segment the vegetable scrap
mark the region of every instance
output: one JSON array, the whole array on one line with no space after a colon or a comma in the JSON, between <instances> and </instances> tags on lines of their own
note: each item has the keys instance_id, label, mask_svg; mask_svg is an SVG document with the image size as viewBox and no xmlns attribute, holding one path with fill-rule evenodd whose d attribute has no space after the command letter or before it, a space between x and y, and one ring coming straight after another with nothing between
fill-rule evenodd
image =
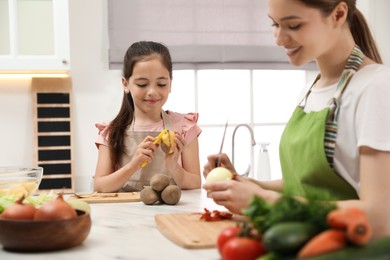
<instances>
[{"instance_id":1,"label":"vegetable scrap","mask_svg":"<svg viewBox=\"0 0 390 260\"><path fill-rule=\"evenodd\" d=\"M228 220L233 218L233 214L232 214L228 212L223 212L216 210L211 211L206 208L204 208L205 212L201 214L200 220L209 221L213 221Z\"/></svg>"}]
</instances>

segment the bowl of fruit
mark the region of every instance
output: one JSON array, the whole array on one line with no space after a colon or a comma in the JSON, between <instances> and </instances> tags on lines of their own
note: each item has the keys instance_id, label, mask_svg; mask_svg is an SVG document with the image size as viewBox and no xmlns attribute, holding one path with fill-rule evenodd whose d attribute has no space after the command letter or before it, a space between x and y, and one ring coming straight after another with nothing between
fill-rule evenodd
<instances>
[{"instance_id":1,"label":"bowl of fruit","mask_svg":"<svg viewBox=\"0 0 390 260\"><path fill-rule=\"evenodd\" d=\"M25 167L11 166L9 167L0 167L0 195L9 195L17 197L27 197L35 193L38 188L43 176L43 167Z\"/></svg>"},{"instance_id":2,"label":"bowl of fruit","mask_svg":"<svg viewBox=\"0 0 390 260\"><path fill-rule=\"evenodd\" d=\"M70 248L80 244L88 237L91 227L90 206L85 202L71 203L64 199L63 195L60 194L38 206L33 205L28 202L27 198L22 197L4 209L0 215L0 243L4 250L19 252L38 252L59 250ZM80 203L85 203L85 205L80 205Z\"/></svg>"}]
</instances>

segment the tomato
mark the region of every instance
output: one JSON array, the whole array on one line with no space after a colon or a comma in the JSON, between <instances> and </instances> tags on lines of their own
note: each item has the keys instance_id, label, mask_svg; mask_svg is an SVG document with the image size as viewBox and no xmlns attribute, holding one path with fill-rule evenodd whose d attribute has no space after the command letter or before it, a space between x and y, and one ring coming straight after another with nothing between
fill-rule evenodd
<instances>
[{"instance_id":1,"label":"tomato","mask_svg":"<svg viewBox=\"0 0 390 260\"><path fill-rule=\"evenodd\" d=\"M246 237L234 237L227 241L223 247L222 252L222 260L255 260L260 256L265 254L266 250L263 245L261 241L253 239Z\"/></svg>"},{"instance_id":2,"label":"tomato","mask_svg":"<svg viewBox=\"0 0 390 260\"><path fill-rule=\"evenodd\" d=\"M219 235L217 241L217 246L220 253L221 255L222 253L222 249L225 243L232 238L236 237L237 235L241 230L241 228L237 226L233 227L228 227L222 230L222 231Z\"/></svg>"}]
</instances>

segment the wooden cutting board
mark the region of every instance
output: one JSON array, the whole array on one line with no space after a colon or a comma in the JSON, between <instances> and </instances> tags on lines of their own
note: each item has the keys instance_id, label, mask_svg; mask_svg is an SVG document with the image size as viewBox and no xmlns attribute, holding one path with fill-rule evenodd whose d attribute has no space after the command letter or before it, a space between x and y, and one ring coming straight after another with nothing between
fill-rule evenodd
<instances>
[{"instance_id":1,"label":"wooden cutting board","mask_svg":"<svg viewBox=\"0 0 390 260\"><path fill-rule=\"evenodd\" d=\"M130 202L136 202L141 201L140 196L140 192L125 192L121 193L98 193L86 194L78 195L81 197L78 197L74 195L70 196L69 199L76 199L85 201L89 203L109 203Z\"/></svg>"},{"instance_id":2,"label":"wooden cutting board","mask_svg":"<svg viewBox=\"0 0 390 260\"><path fill-rule=\"evenodd\" d=\"M235 226L236 222L232 220L227 220L208 222L200 219L200 213L178 213L174 214L160 214L155 216L155 221L160 232L173 242L182 247L191 249L212 248L216 246L218 236L225 227L231 226Z\"/></svg>"}]
</instances>

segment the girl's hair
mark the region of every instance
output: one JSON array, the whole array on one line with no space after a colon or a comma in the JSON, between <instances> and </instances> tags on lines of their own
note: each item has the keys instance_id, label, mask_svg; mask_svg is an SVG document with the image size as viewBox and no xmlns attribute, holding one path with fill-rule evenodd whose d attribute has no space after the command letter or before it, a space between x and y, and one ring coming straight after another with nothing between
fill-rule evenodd
<instances>
[{"instance_id":1,"label":"girl's hair","mask_svg":"<svg viewBox=\"0 0 390 260\"><path fill-rule=\"evenodd\" d=\"M119 112L115 118L111 122L107 129L109 133L108 140L111 159L116 170L119 167L120 159L125 148L124 142L125 132L128 126L130 125L134 118L134 104L131 93L124 93L121 107ZM170 77L172 80L172 60L168 48L164 45L160 43L149 41L140 41L132 44L127 50L125 54L123 64L122 75L127 81L132 76L134 67L137 63L153 56L159 57L164 66L169 72Z\"/></svg>"},{"instance_id":2,"label":"girl's hair","mask_svg":"<svg viewBox=\"0 0 390 260\"><path fill-rule=\"evenodd\" d=\"M357 9L356 4L356 0L297 0L309 7L319 9L325 16L329 15L340 2L345 2L348 6L348 13L347 20L352 34L355 42L361 49L364 54L371 59L378 63L383 63L374 39L371 33L368 25L362 13Z\"/></svg>"}]
</instances>

